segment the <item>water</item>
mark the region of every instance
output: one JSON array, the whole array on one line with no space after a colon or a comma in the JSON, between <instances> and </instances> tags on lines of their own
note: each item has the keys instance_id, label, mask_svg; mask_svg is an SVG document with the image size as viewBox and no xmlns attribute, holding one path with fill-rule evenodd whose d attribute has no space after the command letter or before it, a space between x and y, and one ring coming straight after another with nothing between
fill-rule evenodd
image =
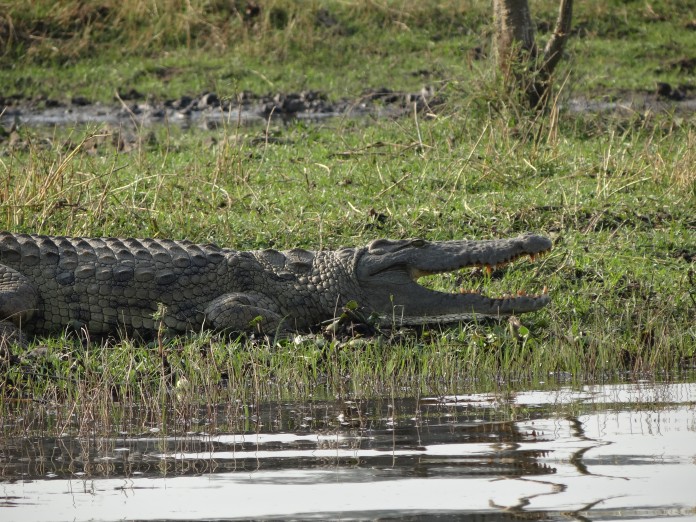
<instances>
[{"instance_id":1,"label":"water","mask_svg":"<svg viewBox=\"0 0 696 522\"><path fill-rule=\"evenodd\" d=\"M0 112L0 125L6 127L17 121L21 126L42 127L93 125L107 125L139 128L166 124L180 126L184 128L198 127L209 129L239 124L252 125L266 125L270 116L280 121L289 118L304 121L324 121L332 118L359 117L390 118L412 114L412 103L395 103L380 105L358 100L354 102L343 101L336 104L323 103L319 108L311 107L287 114L281 106L269 115L269 108L273 103L248 103L243 106L224 109L210 107L193 110L179 110L159 104L152 106L146 103L140 104L136 103L127 108L112 105L92 104L76 106L72 105L45 108L28 106L9 107ZM696 109L696 99L686 99L677 103L657 98L653 95L638 93L619 101L595 100L576 98L567 101L563 107L570 113L622 113L629 114L649 112L659 113L664 112L693 113ZM418 94L411 94L411 98L418 99Z\"/></svg>"},{"instance_id":2,"label":"water","mask_svg":"<svg viewBox=\"0 0 696 522\"><path fill-rule=\"evenodd\" d=\"M318 401L300 404L269 404L250 414L246 429L235 433L182 432L181 436L165 436L154 428L138 436L101 437L33 437L6 439L0 446L0 517L4 520L101 520L358 519L450 518L460 520L605 520L696 519L696 383L664 384L636 383L513 393L507 395L485 394L358 402Z\"/></svg>"},{"instance_id":3,"label":"water","mask_svg":"<svg viewBox=\"0 0 696 522\"><path fill-rule=\"evenodd\" d=\"M219 107L217 101L212 105L196 108L196 100L190 99L187 108L176 108L170 104L141 102L131 103L127 106L105 105L100 103L80 105L71 104L48 107L36 106L29 102L23 105L7 107L0 111L0 126L10 127L15 122L21 126L38 127L70 127L86 125L106 125L137 128L161 125L177 125L185 128L200 127L206 129L214 129L224 126L233 127L238 124L251 125L267 125L270 118L280 121L291 119L307 122L319 122L334 118L362 118L366 117L389 118L410 114L413 109L412 103L398 103L402 100L423 100L422 95L416 94L402 96L388 104L374 104L370 100L342 101L332 103L322 100L302 101L293 108L279 100L267 99L248 100L238 106ZM289 97L300 100L297 94L290 94Z\"/></svg>"}]
</instances>

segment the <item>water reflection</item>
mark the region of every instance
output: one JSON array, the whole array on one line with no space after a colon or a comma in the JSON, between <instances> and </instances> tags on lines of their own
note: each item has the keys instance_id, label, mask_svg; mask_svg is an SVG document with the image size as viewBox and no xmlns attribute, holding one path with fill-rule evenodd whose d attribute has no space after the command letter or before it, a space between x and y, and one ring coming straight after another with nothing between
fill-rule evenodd
<instances>
[{"instance_id":1,"label":"water reflection","mask_svg":"<svg viewBox=\"0 0 696 522\"><path fill-rule=\"evenodd\" d=\"M696 495L692 494L696 473L696 384L628 384L546 392L532 391L507 395L467 395L355 403L318 402L310 405L276 404L256 412L258 431L239 433L187 433L180 436L153 436L103 438L24 438L5 443L0 454L0 500L4 515L23 520L148 519L315 518L395 518L431 516L487 520L521 517L552 520L687 517L696 515Z\"/></svg>"}]
</instances>

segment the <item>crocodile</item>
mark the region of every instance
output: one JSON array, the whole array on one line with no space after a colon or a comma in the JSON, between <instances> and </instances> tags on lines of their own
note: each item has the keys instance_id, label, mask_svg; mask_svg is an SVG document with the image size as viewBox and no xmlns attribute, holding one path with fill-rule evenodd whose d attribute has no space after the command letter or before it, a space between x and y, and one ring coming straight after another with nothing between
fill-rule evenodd
<instances>
[{"instance_id":1,"label":"crocodile","mask_svg":"<svg viewBox=\"0 0 696 522\"><path fill-rule=\"evenodd\" d=\"M484 240L427 241L422 239L374 240L365 247L312 251L302 249L238 251L209 244L197 244L184 240L66 237L0 232L0 340L16 339L74 330L93 336L138 336L149 339L163 331L174 334L207 330L244 332L258 328L265 332L307 330L333 318L350 302L357 303L368 314L375 314L382 323L406 325L453 322L478 317L497 317L539 310L551 301L546 290L537 296L523 294L493 298L474 292L438 292L416 283L420 277L475 266L491 269L525 255L532 258L551 249L551 240L531 233L508 239Z\"/></svg>"}]
</instances>

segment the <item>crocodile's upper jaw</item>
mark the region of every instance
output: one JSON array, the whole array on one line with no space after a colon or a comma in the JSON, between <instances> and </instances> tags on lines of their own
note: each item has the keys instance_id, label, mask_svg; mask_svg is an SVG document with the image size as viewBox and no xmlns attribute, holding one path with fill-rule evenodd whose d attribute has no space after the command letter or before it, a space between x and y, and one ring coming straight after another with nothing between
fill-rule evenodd
<instances>
[{"instance_id":1,"label":"crocodile's upper jaw","mask_svg":"<svg viewBox=\"0 0 696 522\"><path fill-rule=\"evenodd\" d=\"M421 240L375 241L367 247L358 260L357 273L360 285L372 310L378 312L386 322L394 321L404 324L416 324L454 322L478 316L497 317L540 310L551 301L545 289L540 295L527 295L521 292L516 295L497 298L492 298L473 292L448 293L431 290L420 285L417 281L422 276L454 271L470 266L482 266L488 269L510 262L521 256L529 256L533 258L550 250L552 245L550 239L540 236L528 234L516 238L488 241L462 241L426 242Z\"/></svg>"}]
</instances>

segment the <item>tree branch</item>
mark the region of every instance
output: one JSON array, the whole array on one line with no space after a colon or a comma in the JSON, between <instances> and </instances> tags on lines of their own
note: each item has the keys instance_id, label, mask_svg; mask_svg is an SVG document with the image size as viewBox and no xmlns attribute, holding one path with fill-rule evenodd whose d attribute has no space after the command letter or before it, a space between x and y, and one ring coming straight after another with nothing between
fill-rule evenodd
<instances>
[{"instance_id":1,"label":"tree branch","mask_svg":"<svg viewBox=\"0 0 696 522\"><path fill-rule=\"evenodd\" d=\"M558 16L553 34L547 43L544 50L543 61L540 67L539 73L544 79L548 79L551 75L562 57L562 53L569 36L571 25L573 0L561 0Z\"/></svg>"}]
</instances>

